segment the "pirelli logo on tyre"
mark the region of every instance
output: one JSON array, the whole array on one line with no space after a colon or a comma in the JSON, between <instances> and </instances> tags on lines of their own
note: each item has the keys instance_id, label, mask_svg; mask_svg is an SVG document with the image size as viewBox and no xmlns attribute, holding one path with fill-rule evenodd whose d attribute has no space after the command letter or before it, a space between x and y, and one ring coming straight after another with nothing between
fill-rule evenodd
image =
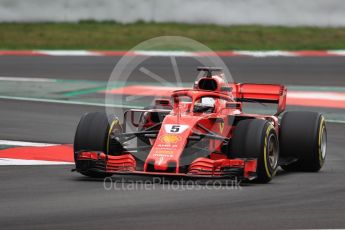
<instances>
[{"instance_id":1,"label":"pirelli logo on tyre","mask_svg":"<svg viewBox=\"0 0 345 230\"><path fill-rule=\"evenodd\" d=\"M180 141L181 141L181 137L177 135L170 134L166 134L164 135L159 139L162 141L162 142L170 144L174 144Z\"/></svg>"}]
</instances>

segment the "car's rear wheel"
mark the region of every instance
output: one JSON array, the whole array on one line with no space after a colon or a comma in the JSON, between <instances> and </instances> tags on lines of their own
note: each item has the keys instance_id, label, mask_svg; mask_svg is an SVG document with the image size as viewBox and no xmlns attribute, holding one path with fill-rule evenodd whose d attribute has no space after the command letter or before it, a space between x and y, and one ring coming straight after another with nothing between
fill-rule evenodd
<instances>
[{"instance_id":1,"label":"car's rear wheel","mask_svg":"<svg viewBox=\"0 0 345 230\"><path fill-rule=\"evenodd\" d=\"M298 160L290 164L280 166L287 171L297 171L316 172L320 170L324 164L326 158L327 142L327 132L324 118L320 113L305 111L288 111L283 114L280 127L280 150L282 157L290 157L295 158Z\"/></svg>"},{"instance_id":2,"label":"car's rear wheel","mask_svg":"<svg viewBox=\"0 0 345 230\"><path fill-rule=\"evenodd\" d=\"M278 165L279 153L279 143L277 135L274 126L266 120L256 119L246 120L240 121L237 125L233 134L231 142L230 155L231 158L257 158L257 177L254 181L261 183L267 183L275 176L277 169Z\"/></svg>"},{"instance_id":3,"label":"car's rear wheel","mask_svg":"<svg viewBox=\"0 0 345 230\"><path fill-rule=\"evenodd\" d=\"M106 173L102 172L95 171L94 166L95 162L91 161L83 160L78 160L78 153L82 151L89 151L102 152L106 154L113 154L115 155L123 150L122 145L115 140L110 140L110 136L112 132L119 132L121 128L120 124L118 119L114 117L108 117L105 113L97 112L87 113L83 115L78 125L75 136L74 143L74 158L77 170L82 174L87 176L100 178L101 177L105 177L111 175Z\"/></svg>"}]
</instances>

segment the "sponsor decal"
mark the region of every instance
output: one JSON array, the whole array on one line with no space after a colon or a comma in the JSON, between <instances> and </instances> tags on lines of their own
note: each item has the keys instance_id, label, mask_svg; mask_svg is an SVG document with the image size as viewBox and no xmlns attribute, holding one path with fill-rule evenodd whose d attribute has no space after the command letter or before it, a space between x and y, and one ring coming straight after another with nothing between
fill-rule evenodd
<instances>
[{"instance_id":1,"label":"sponsor decal","mask_svg":"<svg viewBox=\"0 0 345 230\"><path fill-rule=\"evenodd\" d=\"M187 125L170 124L165 124L167 125L164 125L165 132L168 133L175 134L179 134L183 132L189 128L189 126Z\"/></svg>"},{"instance_id":2,"label":"sponsor decal","mask_svg":"<svg viewBox=\"0 0 345 230\"><path fill-rule=\"evenodd\" d=\"M171 154L175 153L171 150L170 150L158 149L160 150L156 150L155 153L158 154Z\"/></svg>"},{"instance_id":3,"label":"sponsor decal","mask_svg":"<svg viewBox=\"0 0 345 230\"><path fill-rule=\"evenodd\" d=\"M160 142L157 146L161 149L168 149L168 150L172 148L176 148L178 146L175 144L171 145L173 144L161 144Z\"/></svg>"},{"instance_id":4,"label":"sponsor decal","mask_svg":"<svg viewBox=\"0 0 345 230\"><path fill-rule=\"evenodd\" d=\"M156 153L152 155L155 157L169 158L173 158L173 155L169 154L156 154Z\"/></svg>"},{"instance_id":5,"label":"sponsor decal","mask_svg":"<svg viewBox=\"0 0 345 230\"><path fill-rule=\"evenodd\" d=\"M172 144L176 143L180 141L181 141L181 137L177 135L170 134L166 134L164 135L159 139L162 141L162 142Z\"/></svg>"}]
</instances>

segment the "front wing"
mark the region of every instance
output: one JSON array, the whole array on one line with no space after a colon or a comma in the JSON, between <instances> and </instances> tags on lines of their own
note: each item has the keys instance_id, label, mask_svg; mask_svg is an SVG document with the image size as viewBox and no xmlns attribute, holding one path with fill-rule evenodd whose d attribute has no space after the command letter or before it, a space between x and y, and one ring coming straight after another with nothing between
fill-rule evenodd
<instances>
[{"instance_id":1,"label":"front wing","mask_svg":"<svg viewBox=\"0 0 345 230\"><path fill-rule=\"evenodd\" d=\"M86 151L77 153L76 166L76 171L82 172L89 171L100 172L108 174L117 174L128 175L133 174L137 175L160 176L196 177L209 178L237 178L247 180L251 180L256 178L257 159L251 158L222 159L214 160L204 157L200 157L194 160L189 166L187 172L180 173L177 167L175 172L149 171L144 171L136 170L137 166L137 163L134 157L129 153L123 154L118 156L108 155L101 152L94 152Z\"/></svg>"}]
</instances>

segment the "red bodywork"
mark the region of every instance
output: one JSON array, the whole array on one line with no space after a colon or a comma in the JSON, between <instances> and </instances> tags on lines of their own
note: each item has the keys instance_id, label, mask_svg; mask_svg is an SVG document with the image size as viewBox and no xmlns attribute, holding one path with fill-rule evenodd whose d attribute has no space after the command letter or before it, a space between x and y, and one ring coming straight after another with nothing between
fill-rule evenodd
<instances>
[{"instance_id":1,"label":"red bodywork","mask_svg":"<svg viewBox=\"0 0 345 230\"><path fill-rule=\"evenodd\" d=\"M215 177L238 176L247 179L255 178L257 159L231 158L224 148L231 139L232 133L237 128L235 124L237 120L254 118L259 119L265 119L271 122L278 132L278 115L285 109L286 99L286 88L281 85L251 84L230 84L224 80L223 74L201 78L196 82L193 89L179 90L172 93L170 102L164 99L155 101L158 105L172 108L169 114L165 116L156 135L148 135L152 147L145 157L143 167L139 170L137 160L130 151L117 155L106 154L97 152L80 152L77 160L84 160L101 161L105 163L104 171L108 173L127 174L163 175ZM245 114L242 110L242 101L256 101L277 104L277 112L273 115ZM204 112L196 111L196 107L200 98L211 98L214 103L214 111ZM183 158L186 153L186 149L191 142L196 143L202 140L205 145L200 148L192 149L188 154L193 158L183 163ZM144 111L148 113L161 112L161 109L152 109L150 110L132 110L128 111L132 125L137 126L133 118L135 113ZM143 127L148 129L156 124L148 120ZM205 88L203 84L211 88L211 90ZM185 102L183 98L189 99Z\"/></svg>"}]
</instances>

